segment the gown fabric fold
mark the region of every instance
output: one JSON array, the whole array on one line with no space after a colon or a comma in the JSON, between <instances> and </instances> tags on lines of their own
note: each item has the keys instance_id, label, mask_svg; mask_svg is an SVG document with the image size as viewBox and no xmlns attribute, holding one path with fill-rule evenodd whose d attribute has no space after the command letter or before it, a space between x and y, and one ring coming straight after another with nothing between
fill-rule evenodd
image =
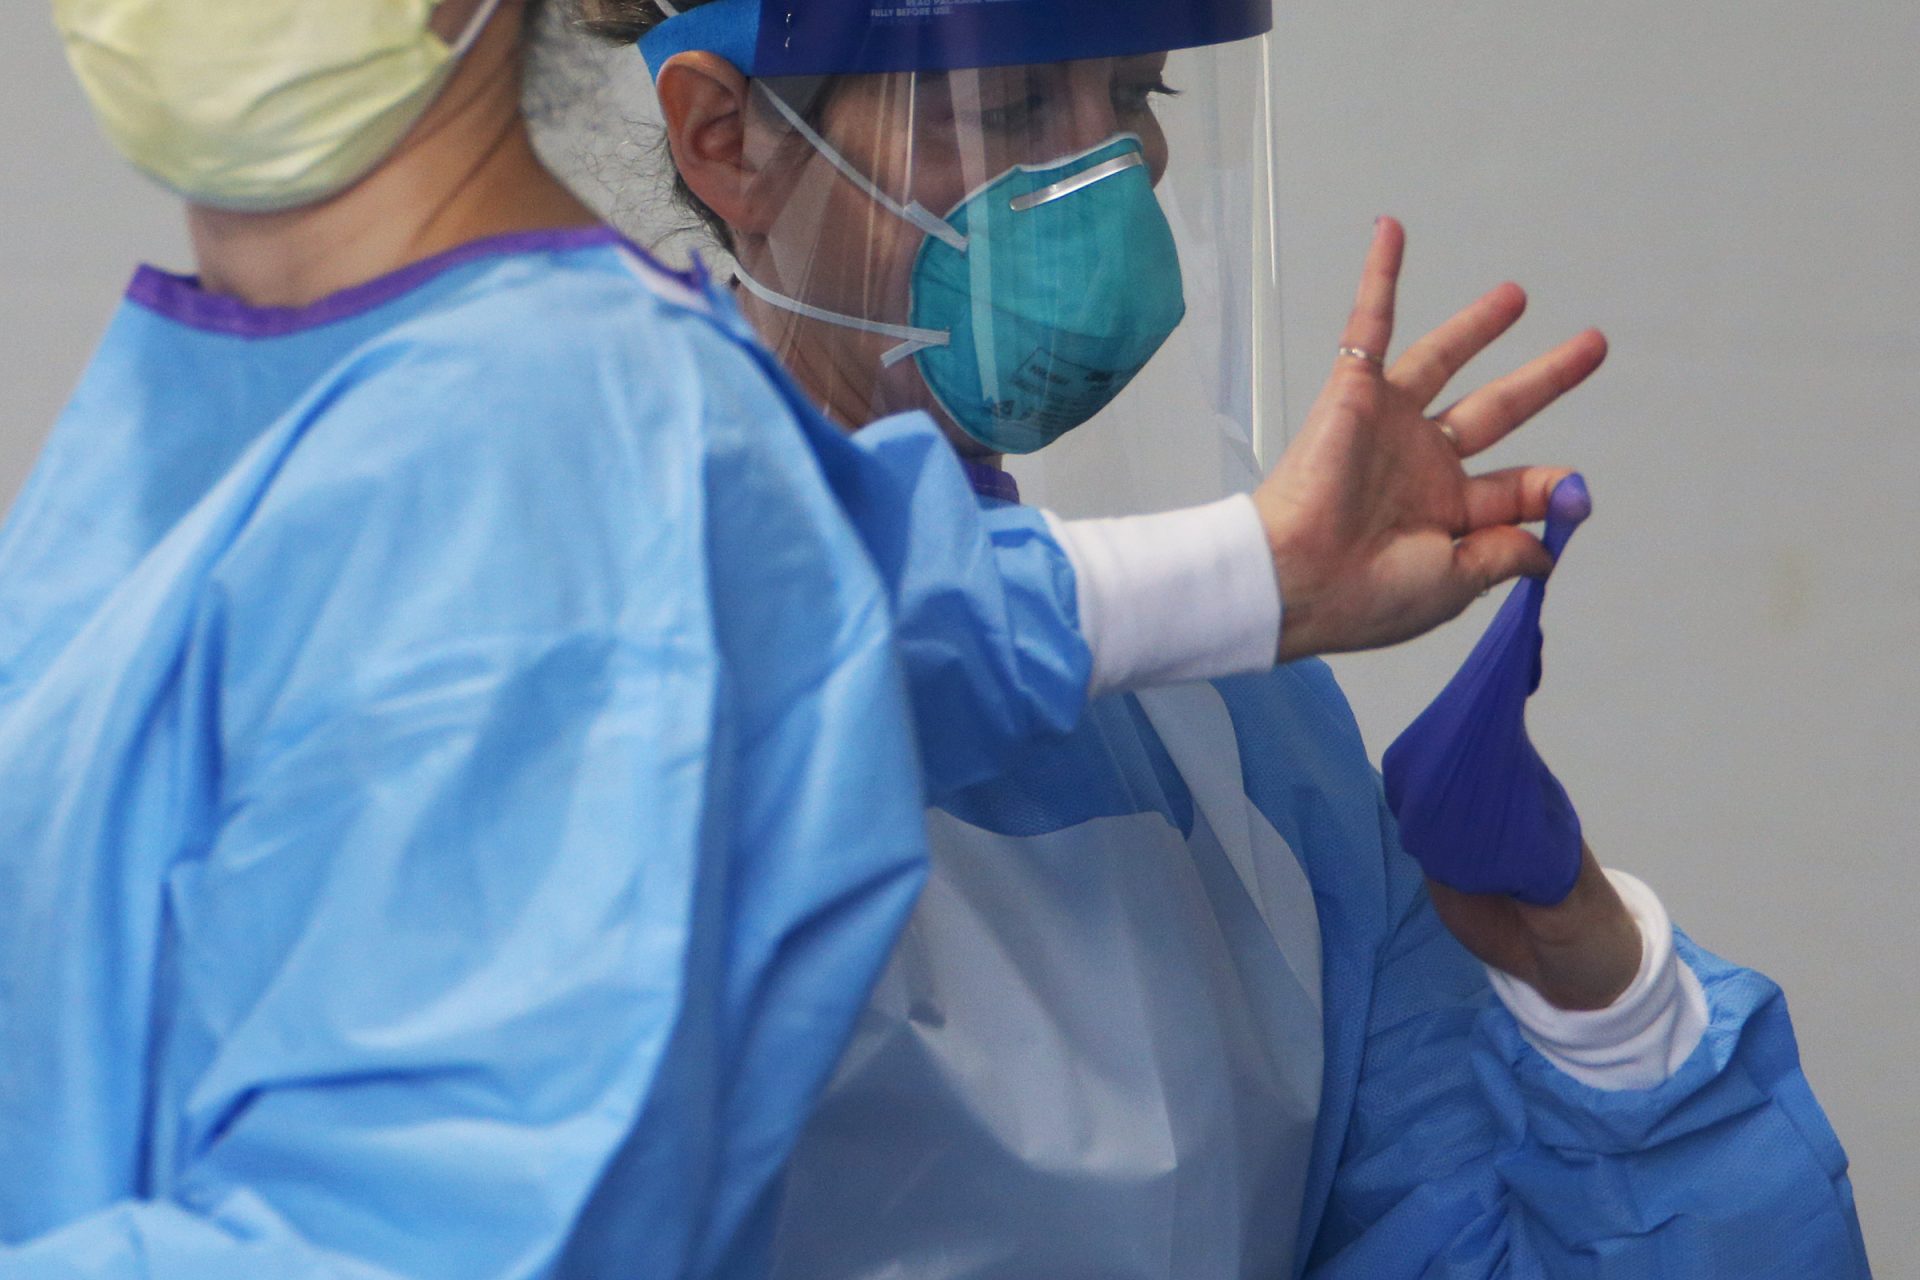
<instances>
[{"instance_id":1,"label":"gown fabric fold","mask_svg":"<svg viewBox=\"0 0 1920 1280\"><path fill-rule=\"evenodd\" d=\"M989 523L924 417L852 446L767 373L728 300L702 277L670 274L602 230L517 235L470 246L298 311L252 308L142 270L0 536L0 1152L0 1277L363 1278L752 1275L761 1268L779 1169L924 878L924 786L912 712L948 715L941 767L982 773L1008 738L1078 716L1087 665L1065 557L1026 514ZM931 555L907 553L913 493L878 493L891 483L939 494L968 518Z\"/></svg>"}]
</instances>

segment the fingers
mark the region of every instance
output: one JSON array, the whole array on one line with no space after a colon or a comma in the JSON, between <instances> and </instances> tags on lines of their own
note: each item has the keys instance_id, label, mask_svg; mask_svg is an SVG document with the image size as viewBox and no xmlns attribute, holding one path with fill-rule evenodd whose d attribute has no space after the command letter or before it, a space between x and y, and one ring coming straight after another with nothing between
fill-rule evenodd
<instances>
[{"instance_id":1,"label":"fingers","mask_svg":"<svg viewBox=\"0 0 1920 1280\"><path fill-rule=\"evenodd\" d=\"M1465 533L1494 526L1510 526L1546 520L1553 489L1573 472L1569 469L1538 466L1505 469L1469 479L1466 485Z\"/></svg>"},{"instance_id":2,"label":"fingers","mask_svg":"<svg viewBox=\"0 0 1920 1280\"><path fill-rule=\"evenodd\" d=\"M1455 578L1459 609L1463 609L1477 596L1503 583L1523 576L1547 577L1554 567L1553 559L1539 539L1522 529L1507 524L1480 529L1455 543Z\"/></svg>"},{"instance_id":3,"label":"fingers","mask_svg":"<svg viewBox=\"0 0 1920 1280\"><path fill-rule=\"evenodd\" d=\"M1502 284L1416 343L1393 365L1388 378L1408 393L1423 407L1431 403L1462 368L1511 327L1525 311L1527 302L1525 292L1517 284Z\"/></svg>"},{"instance_id":4,"label":"fingers","mask_svg":"<svg viewBox=\"0 0 1920 1280\"><path fill-rule=\"evenodd\" d=\"M1341 340L1342 347L1361 350L1383 359L1390 349L1394 325L1397 285L1404 255L1405 235L1402 225L1392 218L1381 218L1376 224L1373 240L1367 257L1354 307Z\"/></svg>"},{"instance_id":5,"label":"fingers","mask_svg":"<svg viewBox=\"0 0 1920 1280\"><path fill-rule=\"evenodd\" d=\"M1492 446L1592 375L1606 359L1607 341L1597 330L1589 330L1515 371L1464 398L1437 419L1453 427L1459 438L1462 457L1470 457Z\"/></svg>"}]
</instances>

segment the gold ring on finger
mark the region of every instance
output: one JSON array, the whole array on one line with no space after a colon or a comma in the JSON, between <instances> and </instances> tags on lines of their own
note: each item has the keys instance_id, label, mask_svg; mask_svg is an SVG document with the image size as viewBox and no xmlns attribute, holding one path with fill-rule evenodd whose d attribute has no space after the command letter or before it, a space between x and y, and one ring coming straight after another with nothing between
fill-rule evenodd
<instances>
[{"instance_id":1,"label":"gold ring on finger","mask_svg":"<svg viewBox=\"0 0 1920 1280\"><path fill-rule=\"evenodd\" d=\"M1357 359L1370 364L1380 369L1384 369L1384 359L1380 356L1357 346L1340 346L1337 353L1341 357Z\"/></svg>"},{"instance_id":2,"label":"gold ring on finger","mask_svg":"<svg viewBox=\"0 0 1920 1280\"><path fill-rule=\"evenodd\" d=\"M1434 420L1434 424L1446 439L1456 454L1463 454L1464 452L1462 440L1457 430L1450 424L1444 421Z\"/></svg>"}]
</instances>

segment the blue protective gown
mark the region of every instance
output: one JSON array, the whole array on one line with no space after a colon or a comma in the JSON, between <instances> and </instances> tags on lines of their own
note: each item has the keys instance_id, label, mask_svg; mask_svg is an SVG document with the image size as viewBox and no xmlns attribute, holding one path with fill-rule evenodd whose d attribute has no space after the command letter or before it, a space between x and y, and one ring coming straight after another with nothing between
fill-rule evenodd
<instances>
[{"instance_id":1,"label":"blue protective gown","mask_svg":"<svg viewBox=\"0 0 1920 1280\"><path fill-rule=\"evenodd\" d=\"M1528 1045L1477 964L1437 921L1415 862L1402 851L1355 723L1327 667L1308 661L1265 675L1099 700L1068 739L1034 747L1000 779L956 792L932 814L932 880L794 1157L777 1244L777 1280L1019 1280L1044 1275L1126 1280L1599 1278L1857 1280L1868 1273L1842 1150L1802 1075L1784 999L1772 982L1677 939L1705 990L1712 1021L1699 1048L1666 1083L1646 1091L1603 1093L1566 1076Z\"/></svg>"},{"instance_id":2,"label":"blue protective gown","mask_svg":"<svg viewBox=\"0 0 1920 1280\"><path fill-rule=\"evenodd\" d=\"M929 423L897 423L856 447L794 404L723 299L589 230L485 241L297 312L246 308L150 270L141 274L0 536L0 1114L0 1276L282 1280L751 1275L761 1268L776 1174L922 882L925 803L899 655L919 664L911 704L957 728L928 764L956 781L991 769L995 746L1077 715L1089 660L1073 629L1071 571L1032 515L984 522ZM959 521L921 552L909 518L921 509Z\"/></svg>"}]
</instances>

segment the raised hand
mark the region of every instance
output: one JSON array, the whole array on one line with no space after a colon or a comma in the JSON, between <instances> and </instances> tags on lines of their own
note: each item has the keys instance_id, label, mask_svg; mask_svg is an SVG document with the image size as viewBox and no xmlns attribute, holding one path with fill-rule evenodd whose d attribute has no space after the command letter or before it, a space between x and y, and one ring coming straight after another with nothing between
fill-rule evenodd
<instances>
[{"instance_id":1,"label":"raised hand","mask_svg":"<svg viewBox=\"0 0 1920 1280\"><path fill-rule=\"evenodd\" d=\"M1273 549L1284 611L1279 660L1386 646L1423 634L1461 613L1476 597L1505 580L1551 572L1551 556L1523 524L1544 518L1551 490L1570 469L1527 466L1470 477L1462 463L1495 444L1590 376L1606 358L1606 341L1596 330L1583 333L1432 417L1428 411L1457 373L1518 320L1527 302L1519 286L1503 284L1415 344L1387 368L1406 233L1395 220L1380 219L1333 373L1286 455L1254 494Z\"/></svg>"}]
</instances>

